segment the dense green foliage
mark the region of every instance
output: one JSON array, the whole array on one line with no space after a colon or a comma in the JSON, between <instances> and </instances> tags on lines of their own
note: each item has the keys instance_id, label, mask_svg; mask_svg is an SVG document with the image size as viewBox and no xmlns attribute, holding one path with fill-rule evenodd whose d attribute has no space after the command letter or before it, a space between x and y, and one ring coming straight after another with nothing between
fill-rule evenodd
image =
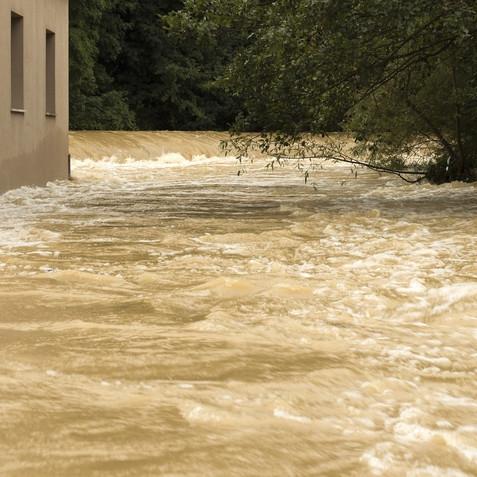
<instances>
[{"instance_id":1,"label":"dense green foliage","mask_svg":"<svg viewBox=\"0 0 477 477\"><path fill-rule=\"evenodd\" d=\"M229 97L215 81L222 73L225 65L230 61L234 43L233 36L228 42L204 41L201 35L190 29L183 31L171 29L169 24L179 22L173 19L173 13L183 6L182 0L78 0L71 3L70 16L70 88L71 116L70 123L72 129L227 129L233 121L238 110L237 101Z\"/></svg>"},{"instance_id":2,"label":"dense green foliage","mask_svg":"<svg viewBox=\"0 0 477 477\"><path fill-rule=\"evenodd\" d=\"M75 129L129 129L135 126L134 116L129 107L127 100L126 91L116 87L113 77L109 74L108 63L113 63L118 57L121 51L121 45L127 26L118 20L115 8L122 4L129 4L123 0L77 0L70 3L70 128Z\"/></svg>"},{"instance_id":3,"label":"dense green foliage","mask_svg":"<svg viewBox=\"0 0 477 477\"><path fill-rule=\"evenodd\" d=\"M196 29L203 30L208 23L227 25L239 21L253 30L228 67L225 82L229 92L240 97L246 114L237 121L235 128L239 134L257 124L263 132L259 137L240 136L232 143L241 154L248 155L252 146L277 158L295 158L299 160L321 158L364 164L379 170L398 172L404 179L412 169L417 180L425 176L437 182L458 179L477 179L477 5L475 0L280 0L273 1L225 0L209 0L202 4L202 14L197 14L197 7L187 9L195 13ZM329 141L318 143L302 133L322 133L339 128L354 134L356 147L348 149ZM216 12L212 19L205 13L210 10Z\"/></svg>"},{"instance_id":4,"label":"dense green foliage","mask_svg":"<svg viewBox=\"0 0 477 477\"><path fill-rule=\"evenodd\" d=\"M244 156L254 147L280 160L284 158L313 161L317 158L341 160L417 179L425 177L438 182L459 179L477 179L477 3L473 0L170 0L80 0L72 4L71 106L72 128L223 129L232 125L237 135L232 144ZM332 130L345 130L354 136L354 148L343 148L329 142L319 143L311 138ZM242 136L243 131L262 131L258 136Z\"/></svg>"}]
</instances>

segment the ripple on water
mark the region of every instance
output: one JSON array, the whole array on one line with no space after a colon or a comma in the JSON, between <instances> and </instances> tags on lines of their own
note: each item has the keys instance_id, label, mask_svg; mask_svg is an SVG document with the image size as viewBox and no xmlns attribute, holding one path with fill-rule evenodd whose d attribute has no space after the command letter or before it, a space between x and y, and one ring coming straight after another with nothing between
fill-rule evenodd
<instances>
[{"instance_id":1,"label":"ripple on water","mask_svg":"<svg viewBox=\"0 0 477 477\"><path fill-rule=\"evenodd\" d=\"M50 184L45 188L23 188L0 196L0 455L9 455L9 463L0 459L0 473L7 475L235 475L258 467L267 475L302 475L463 476L477 473L477 361L476 345L477 264L477 202L474 185L412 186L364 172L360 181L350 180L345 169L331 166L316 174L317 193L289 170L268 174L257 163L245 178L236 176L237 165L231 159L182 153L142 153L139 161L119 152L116 157L73 160L74 181Z\"/></svg>"}]
</instances>

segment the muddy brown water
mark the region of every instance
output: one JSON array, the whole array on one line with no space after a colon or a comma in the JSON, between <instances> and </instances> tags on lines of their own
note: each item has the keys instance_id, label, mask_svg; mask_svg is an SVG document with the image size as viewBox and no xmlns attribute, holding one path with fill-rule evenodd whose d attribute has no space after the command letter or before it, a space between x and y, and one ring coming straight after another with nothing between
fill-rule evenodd
<instances>
[{"instance_id":1,"label":"muddy brown water","mask_svg":"<svg viewBox=\"0 0 477 477\"><path fill-rule=\"evenodd\" d=\"M220 135L209 133L78 133L72 136L74 182L51 183L45 188L24 188L0 196L0 475L11 476L477 476L477 198L475 185L415 186L364 171L355 180L348 169L330 164L313 176L314 187L304 185L302 177L292 169L267 172L258 162L241 178L234 160L221 157L217 145Z\"/></svg>"}]
</instances>

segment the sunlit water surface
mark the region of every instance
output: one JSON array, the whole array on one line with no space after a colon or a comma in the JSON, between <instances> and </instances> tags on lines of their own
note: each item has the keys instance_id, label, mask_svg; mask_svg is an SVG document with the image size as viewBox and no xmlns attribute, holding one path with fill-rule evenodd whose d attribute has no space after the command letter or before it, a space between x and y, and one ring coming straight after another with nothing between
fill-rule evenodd
<instances>
[{"instance_id":1,"label":"sunlit water surface","mask_svg":"<svg viewBox=\"0 0 477 477\"><path fill-rule=\"evenodd\" d=\"M87 136L82 137L81 157L73 161L74 181L14 191L0 197L0 475L11 476L468 476L477 475L477 198L475 185L415 186L363 171L355 180L349 169L331 165L314 174L315 187L304 185L302 176L292 170L268 172L259 163L239 178L235 160L194 155L194 136L170 135L168 141L183 153L128 159L89 159ZM100 146L114 151L114 143Z\"/></svg>"}]
</instances>

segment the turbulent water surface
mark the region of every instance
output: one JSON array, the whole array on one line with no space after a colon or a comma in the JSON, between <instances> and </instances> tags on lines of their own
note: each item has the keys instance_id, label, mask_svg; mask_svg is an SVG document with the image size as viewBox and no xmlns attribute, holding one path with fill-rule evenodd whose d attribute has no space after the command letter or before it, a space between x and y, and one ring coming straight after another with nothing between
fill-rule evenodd
<instances>
[{"instance_id":1,"label":"turbulent water surface","mask_svg":"<svg viewBox=\"0 0 477 477\"><path fill-rule=\"evenodd\" d=\"M237 177L237 164L214 153L217 135L171 134L155 135L78 135L73 137L73 181L17 190L0 197L0 475L11 476L469 476L477 474L477 202L476 185L415 186L363 171L356 180L347 168L329 166L314 175L315 187L307 186L294 170L267 172L257 163L244 177Z\"/></svg>"}]
</instances>

